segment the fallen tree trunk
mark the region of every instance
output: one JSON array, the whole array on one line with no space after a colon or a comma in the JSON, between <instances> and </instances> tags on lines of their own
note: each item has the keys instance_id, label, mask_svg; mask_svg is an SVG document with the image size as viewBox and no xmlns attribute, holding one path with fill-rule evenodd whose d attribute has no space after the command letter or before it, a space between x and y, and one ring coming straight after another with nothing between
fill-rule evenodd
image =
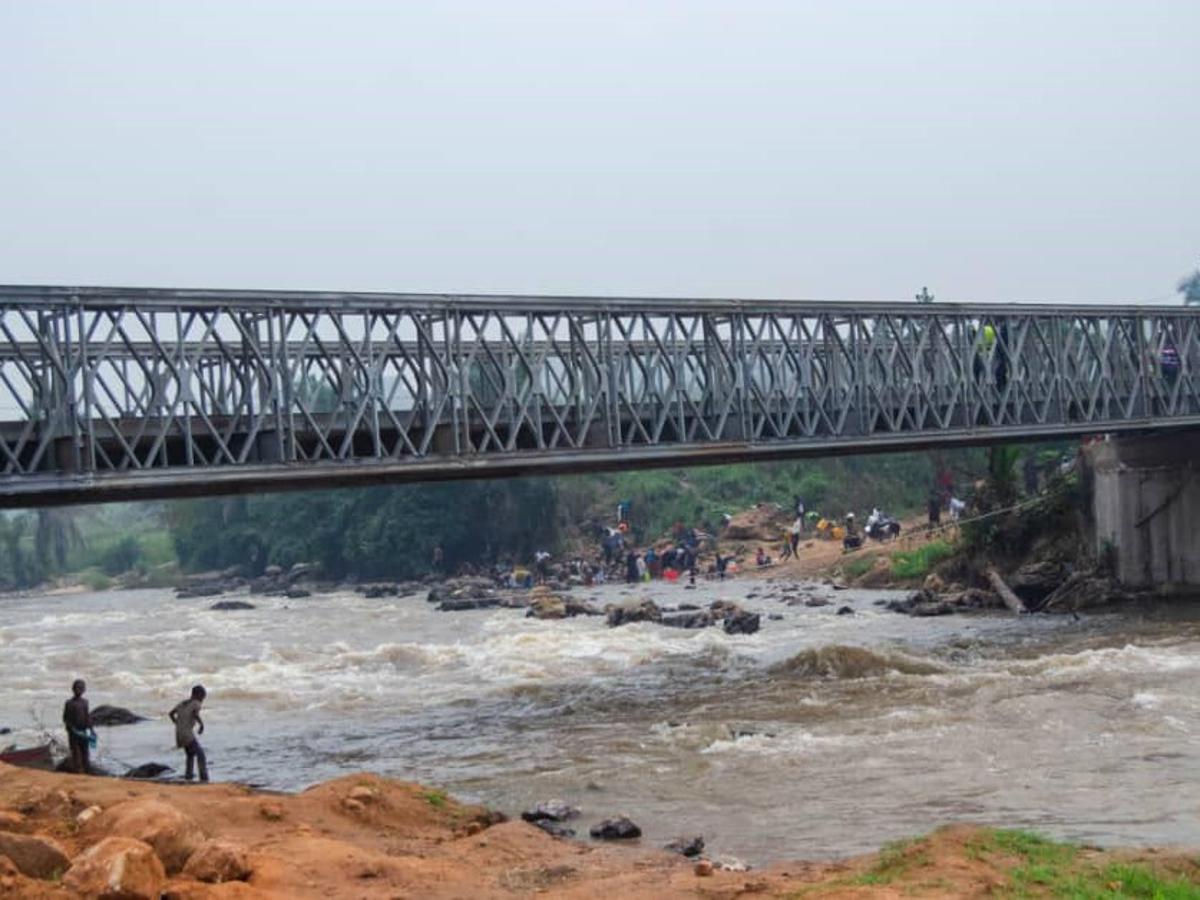
<instances>
[{"instance_id":1,"label":"fallen tree trunk","mask_svg":"<svg viewBox=\"0 0 1200 900\"><path fill-rule=\"evenodd\" d=\"M1018 615L1029 612L1024 603L1007 585L994 567L988 567L985 573L994 590L1001 598L1008 608Z\"/></svg>"}]
</instances>

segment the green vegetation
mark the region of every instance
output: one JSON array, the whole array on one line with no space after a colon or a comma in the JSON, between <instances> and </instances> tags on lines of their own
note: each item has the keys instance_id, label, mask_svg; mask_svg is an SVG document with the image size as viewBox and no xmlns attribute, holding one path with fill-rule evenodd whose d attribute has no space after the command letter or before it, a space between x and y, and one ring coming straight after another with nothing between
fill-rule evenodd
<instances>
[{"instance_id":1,"label":"green vegetation","mask_svg":"<svg viewBox=\"0 0 1200 900\"><path fill-rule=\"evenodd\" d=\"M267 566L317 563L328 578L417 578L429 573L434 547L441 545L448 571L467 565L483 567L505 559L528 560L538 548L554 553L597 552L602 529L613 524L618 500L631 501L632 544L639 547L670 533L676 523L716 532L723 516L765 502L789 509L796 495L804 498L807 508L839 520L848 512L880 507L900 517L922 510L932 485L952 483L960 496L970 497L970 486L990 468L1013 484L1020 450L1000 449L847 457L499 481L478 481L267 495L0 514L0 590L30 586L69 573L85 573L89 584L103 584L102 576L144 586L169 585L176 570L198 571L240 567L249 575L261 573ZM899 577L919 577L946 554L936 545L893 560ZM872 560L849 560L845 569L853 577L864 573ZM989 538L994 526L986 523L975 531Z\"/></svg>"},{"instance_id":2,"label":"green vegetation","mask_svg":"<svg viewBox=\"0 0 1200 900\"><path fill-rule=\"evenodd\" d=\"M899 551L892 554L892 573L894 577L906 579L924 578L941 561L951 556L955 551L951 543L939 540L931 542L912 551Z\"/></svg>"},{"instance_id":3,"label":"green vegetation","mask_svg":"<svg viewBox=\"0 0 1200 900\"><path fill-rule=\"evenodd\" d=\"M43 509L0 515L0 589L26 588L58 576L74 573L86 584L99 583L97 575L115 576L131 571L142 572L174 561L175 557L170 535L163 520L163 504L149 503L70 508Z\"/></svg>"},{"instance_id":4,"label":"green vegetation","mask_svg":"<svg viewBox=\"0 0 1200 900\"><path fill-rule=\"evenodd\" d=\"M423 792L421 796L429 805L437 809L441 809L446 807L448 800L448 796L445 791L438 789L430 789Z\"/></svg>"},{"instance_id":5,"label":"green vegetation","mask_svg":"<svg viewBox=\"0 0 1200 900\"><path fill-rule=\"evenodd\" d=\"M968 845L967 850L971 858L1005 857L1016 860L1018 864L1008 869L1010 883L1003 895L1014 897L1061 897L1076 900L1103 900L1109 898L1151 898L1155 900L1193 900L1200 897L1200 886L1179 875L1161 874L1142 864L1107 863L1094 865L1081 857L1080 847L1058 842L1028 831L995 829L986 831L981 839Z\"/></svg>"},{"instance_id":6,"label":"green vegetation","mask_svg":"<svg viewBox=\"0 0 1200 900\"><path fill-rule=\"evenodd\" d=\"M209 499L171 505L167 516L179 563L187 569L202 570L241 566L255 574L269 565L289 566L299 562L318 563L326 575L337 578L353 574L362 577L419 577L428 571L435 546L442 546L447 566L485 563L507 555L528 559L536 549L556 545L556 502L554 484L546 479L501 480Z\"/></svg>"},{"instance_id":7,"label":"green vegetation","mask_svg":"<svg viewBox=\"0 0 1200 900\"><path fill-rule=\"evenodd\" d=\"M843 574L850 579L857 579L873 568L875 564L877 557L873 555L861 555L853 557L842 565Z\"/></svg>"},{"instance_id":8,"label":"green vegetation","mask_svg":"<svg viewBox=\"0 0 1200 900\"><path fill-rule=\"evenodd\" d=\"M796 899L831 895L842 896L858 887L888 887L889 896L994 896L1002 898L1069 898L1075 900L1200 900L1200 863L1180 857L1147 863L1118 859L1023 830L981 829L961 837L952 830L939 831L925 837L891 842L884 846L871 865L857 874L806 885L789 896Z\"/></svg>"},{"instance_id":9,"label":"green vegetation","mask_svg":"<svg viewBox=\"0 0 1200 900\"><path fill-rule=\"evenodd\" d=\"M869 869L855 878L853 883L863 885L885 885L906 874L915 866L928 866L931 861L922 841L911 839L901 839L884 845L875 864Z\"/></svg>"},{"instance_id":10,"label":"green vegetation","mask_svg":"<svg viewBox=\"0 0 1200 900\"><path fill-rule=\"evenodd\" d=\"M931 487L937 482L939 472L946 472L962 492L985 471L986 451L962 450L942 453L900 453L887 455L836 457L805 461L727 465L676 470L631 471L611 476L583 476L571 490L582 489L589 496L632 500L632 522L637 539L668 533L675 522L715 525L724 513L733 513L758 503L778 503L789 509L795 495L804 499L807 508L833 516L840 521L847 511L880 507L900 517L923 510Z\"/></svg>"}]
</instances>

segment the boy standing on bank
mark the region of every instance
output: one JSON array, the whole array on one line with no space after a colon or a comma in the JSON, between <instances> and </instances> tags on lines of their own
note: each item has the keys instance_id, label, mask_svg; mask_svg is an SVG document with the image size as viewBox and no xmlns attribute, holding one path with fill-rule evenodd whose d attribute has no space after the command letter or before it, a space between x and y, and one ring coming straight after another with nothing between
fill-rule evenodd
<instances>
[{"instance_id":1,"label":"boy standing on bank","mask_svg":"<svg viewBox=\"0 0 1200 900\"><path fill-rule=\"evenodd\" d=\"M195 735L204 733L204 724L200 717L200 709L206 697L206 689L201 685L197 685L192 688L190 698L176 705L169 714L176 730L176 745L185 751L186 757L185 779L191 781L194 777L194 766L198 765L200 782L209 782L206 758L205 754Z\"/></svg>"},{"instance_id":2,"label":"boy standing on bank","mask_svg":"<svg viewBox=\"0 0 1200 900\"><path fill-rule=\"evenodd\" d=\"M72 697L64 705L63 722L67 732L71 770L79 774L90 774L90 747L95 744L96 736L92 724L88 702L84 697L86 690L86 683L80 679L72 683Z\"/></svg>"}]
</instances>

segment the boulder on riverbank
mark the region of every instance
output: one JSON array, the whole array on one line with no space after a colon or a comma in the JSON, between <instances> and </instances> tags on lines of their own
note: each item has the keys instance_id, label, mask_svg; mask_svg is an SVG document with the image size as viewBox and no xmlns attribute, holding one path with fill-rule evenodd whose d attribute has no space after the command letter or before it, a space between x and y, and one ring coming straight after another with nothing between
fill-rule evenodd
<instances>
[{"instance_id":1,"label":"boulder on riverbank","mask_svg":"<svg viewBox=\"0 0 1200 900\"><path fill-rule=\"evenodd\" d=\"M521 817L524 821L535 822L546 820L561 822L578 817L580 813L579 809L560 800L552 800L539 803L529 809L522 812Z\"/></svg>"},{"instance_id":2,"label":"boulder on riverbank","mask_svg":"<svg viewBox=\"0 0 1200 900\"><path fill-rule=\"evenodd\" d=\"M7 857L21 874L34 879L48 879L59 876L70 866L69 858L61 845L54 839L47 836L18 834L0 830L0 857Z\"/></svg>"},{"instance_id":3,"label":"boulder on riverbank","mask_svg":"<svg viewBox=\"0 0 1200 900\"><path fill-rule=\"evenodd\" d=\"M642 834L641 828L626 816L620 816L614 818L606 819L591 828L588 832L592 838L600 840L627 840L640 838Z\"/></svg>"},{"instance_id":4,"label":"boulder on riverbank","mask_svg":"<svg viewBox=\"0 0 1200 900\"><path fill-rule=\"evenodd\" d=\"M123 900L156 900L160 897L166 878L164 867L152 848L143 841L122 837L108 837L90 848L77 857L63 878L63 886L83 897L116 898Z\"/></svg>"},{"instance_id":5,"label":"boulder on riverbank","mask_svg":"<svg viewBox=\"0 0 1200 900\"><path fill-rule=\"evenodd\" d=\"M673 840L664 845L665 850L690 858L699 857L705 848L705 840L701 835L689 837L681 837Z\"/></svg>"},{"instance_id":6,"label":"boulder on riverbank","mask_svg":"<svg viewBox=\"0 0 1200 900\"><path fill-rule=\"evenodd\" d=\"M883 604L888 610L917 617L926 617L946 615L973 610L1004 608L1002 600L995 593L977 588L970 588L951 594L940 594L927 588L923 588L902 599L888 601Z\"/></svg>"},{"instance_id":7,"label":"boulder on riverbank","mask_svg":"<svg viewBox=\"0 0 1200 900\"><path fill-rule=\"evenodd\" d=\"M125 773L124 777L131 779L152 779L157 778L161 775L175 771L170 766L154 762L139 765L130 769Z\"/></svg>"}]
</instances>

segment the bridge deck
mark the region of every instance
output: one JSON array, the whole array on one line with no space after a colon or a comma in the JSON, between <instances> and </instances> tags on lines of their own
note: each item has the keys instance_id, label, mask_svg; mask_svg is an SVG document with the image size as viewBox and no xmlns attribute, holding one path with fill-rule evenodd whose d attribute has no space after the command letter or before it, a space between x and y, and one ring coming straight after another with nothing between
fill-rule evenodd
<instances>
[{"instance_id":1,"label":"bridge deck","mask_svg":"<svg viewBox=\"0 0 1200 900\"><path fill-rule=\"evenodd\" d=\"M1200 423L1200 310L1150 307L933 305L603 298L551 298L0 287L0 506L187 495L292 487L710 462L1025 439L1094 432L1190 426Z\"/></svg>"}]
</instances>

